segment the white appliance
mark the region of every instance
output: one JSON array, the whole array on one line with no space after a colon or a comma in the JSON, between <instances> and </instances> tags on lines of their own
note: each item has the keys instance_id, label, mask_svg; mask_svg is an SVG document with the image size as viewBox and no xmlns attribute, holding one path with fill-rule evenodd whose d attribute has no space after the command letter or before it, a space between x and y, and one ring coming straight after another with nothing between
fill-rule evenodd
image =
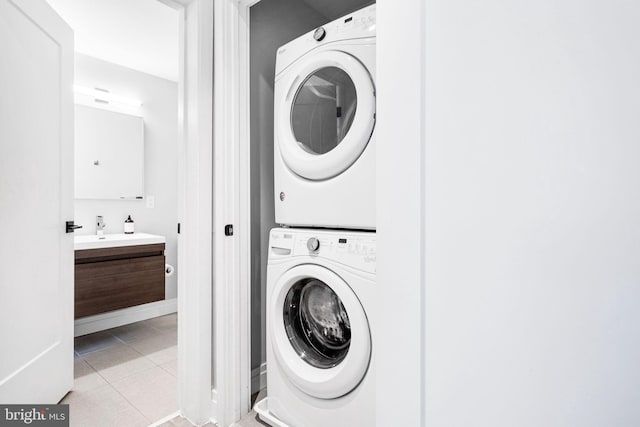
<instances>
[{"instance_id":1,"label":"white appliance","mask_svg":"<svg viewBox=\"0 0 640 427\"><path fill-rule=\"evenodd\" d=\"M368 232L275 228L270 233L267 279L267 398L258 403L255 409L264 420L275 426L307 427L375 426L375 393L374 362L372 354L371 322L375 300L376 233Z\"/></svg>"},{"instance_id":2,"label":"white appliance","mask_svg":"<svg viewBox=\"0 0 640 427\"><path fill-rule=\"evenodd\" d=\"M375 229L375 124L376 116L375 71L376 47L375 4L325 25L286 44L277 50L274 101L274 169L275 223L293 226L364 229Z\"/></svg>"}]
</instances>

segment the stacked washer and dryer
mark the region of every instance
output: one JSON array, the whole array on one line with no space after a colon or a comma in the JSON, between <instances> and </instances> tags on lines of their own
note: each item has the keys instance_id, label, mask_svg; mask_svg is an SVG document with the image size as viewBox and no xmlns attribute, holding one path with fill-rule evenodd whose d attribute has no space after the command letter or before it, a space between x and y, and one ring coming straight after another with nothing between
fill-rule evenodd
<instances>
[{"instance_id":1,"label":"stacked washer and dryer","mask_svg":"<svg viewBox=\"0 0 640 427\"><path fill-rule=\"evenodd\" d=\"M302 427L374 425L375 383L371 322L375 305L376 263L375 206L375 125L376 115L375 70L375 4L327 24L284 45L277 50L274 102L274 149L275 220L281 227L270 232L267 280L267 398L257 403L255 409L263 420L274 426Z\"/></svg>"}]
</instances>

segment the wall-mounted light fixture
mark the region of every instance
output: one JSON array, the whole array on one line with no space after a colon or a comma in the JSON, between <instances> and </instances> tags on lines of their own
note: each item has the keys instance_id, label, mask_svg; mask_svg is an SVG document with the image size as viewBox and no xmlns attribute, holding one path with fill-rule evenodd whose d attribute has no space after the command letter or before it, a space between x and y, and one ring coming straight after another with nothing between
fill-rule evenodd
<instances>
[{"instance_id":1,"label":"wall-mounted light fixture","mask_svg":"<svg viewBox=\"0 0 640 427\"><path fill-rule=\"evenodd\" d=\"M142 107L142 102L139 100L112 93L108 90L97 88L91 88L75 85L74 86L74 92L77 94L86 95L94 98L95 103L96 102L107 104L120 104L133 107Z\"/></svg>"}]
</instances>

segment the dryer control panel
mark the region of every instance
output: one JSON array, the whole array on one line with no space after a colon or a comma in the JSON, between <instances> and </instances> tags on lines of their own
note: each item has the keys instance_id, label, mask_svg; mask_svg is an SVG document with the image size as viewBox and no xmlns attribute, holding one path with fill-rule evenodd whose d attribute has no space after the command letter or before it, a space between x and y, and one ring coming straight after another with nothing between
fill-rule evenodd
<instances>
[{"instance_id":1,"label":"dryer control panel","mask_svg":"<svg viewBox=\"0 0 640 427\"><path fill-rule=\"evenodd\" d=\"M282 46L277 51L276 58L276 76L293 62L306 53L318 47L340 41L373 38L376 36L376 5L373 4L321 26L297 38Z\"/></svg>"},{"instance_id":2,"label":"dryer control panel","mask_svg":"<svg viewBox=\"0 0 640 427\"><path fill-rule=\"evenodd\" d=\"M309 257L310 259L319 258L330 260L366 272L375 273L376 257L376 232L338 231L276 228L270 231L270 245L269 260L292 257Z\"/></svg>"}]
</instances>

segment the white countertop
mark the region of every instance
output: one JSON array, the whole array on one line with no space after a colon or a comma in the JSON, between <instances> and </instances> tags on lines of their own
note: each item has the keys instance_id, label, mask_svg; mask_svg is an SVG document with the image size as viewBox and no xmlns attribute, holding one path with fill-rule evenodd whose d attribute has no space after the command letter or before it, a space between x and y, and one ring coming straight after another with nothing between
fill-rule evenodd
<instances>
[{"instance_id":1,"label":"white countertop","mask_svg":"<svg viewBox=\"0 0 640 427\"><path fill-rule=\"evenodd\" d=\"M105 234L101 236L95 235L80 235L74 236L74 249L79 250L92 249L127 246L166 243L166 238L162 236L144 233L135 233L133 234Z\"/></svg>"}]
</instances>

